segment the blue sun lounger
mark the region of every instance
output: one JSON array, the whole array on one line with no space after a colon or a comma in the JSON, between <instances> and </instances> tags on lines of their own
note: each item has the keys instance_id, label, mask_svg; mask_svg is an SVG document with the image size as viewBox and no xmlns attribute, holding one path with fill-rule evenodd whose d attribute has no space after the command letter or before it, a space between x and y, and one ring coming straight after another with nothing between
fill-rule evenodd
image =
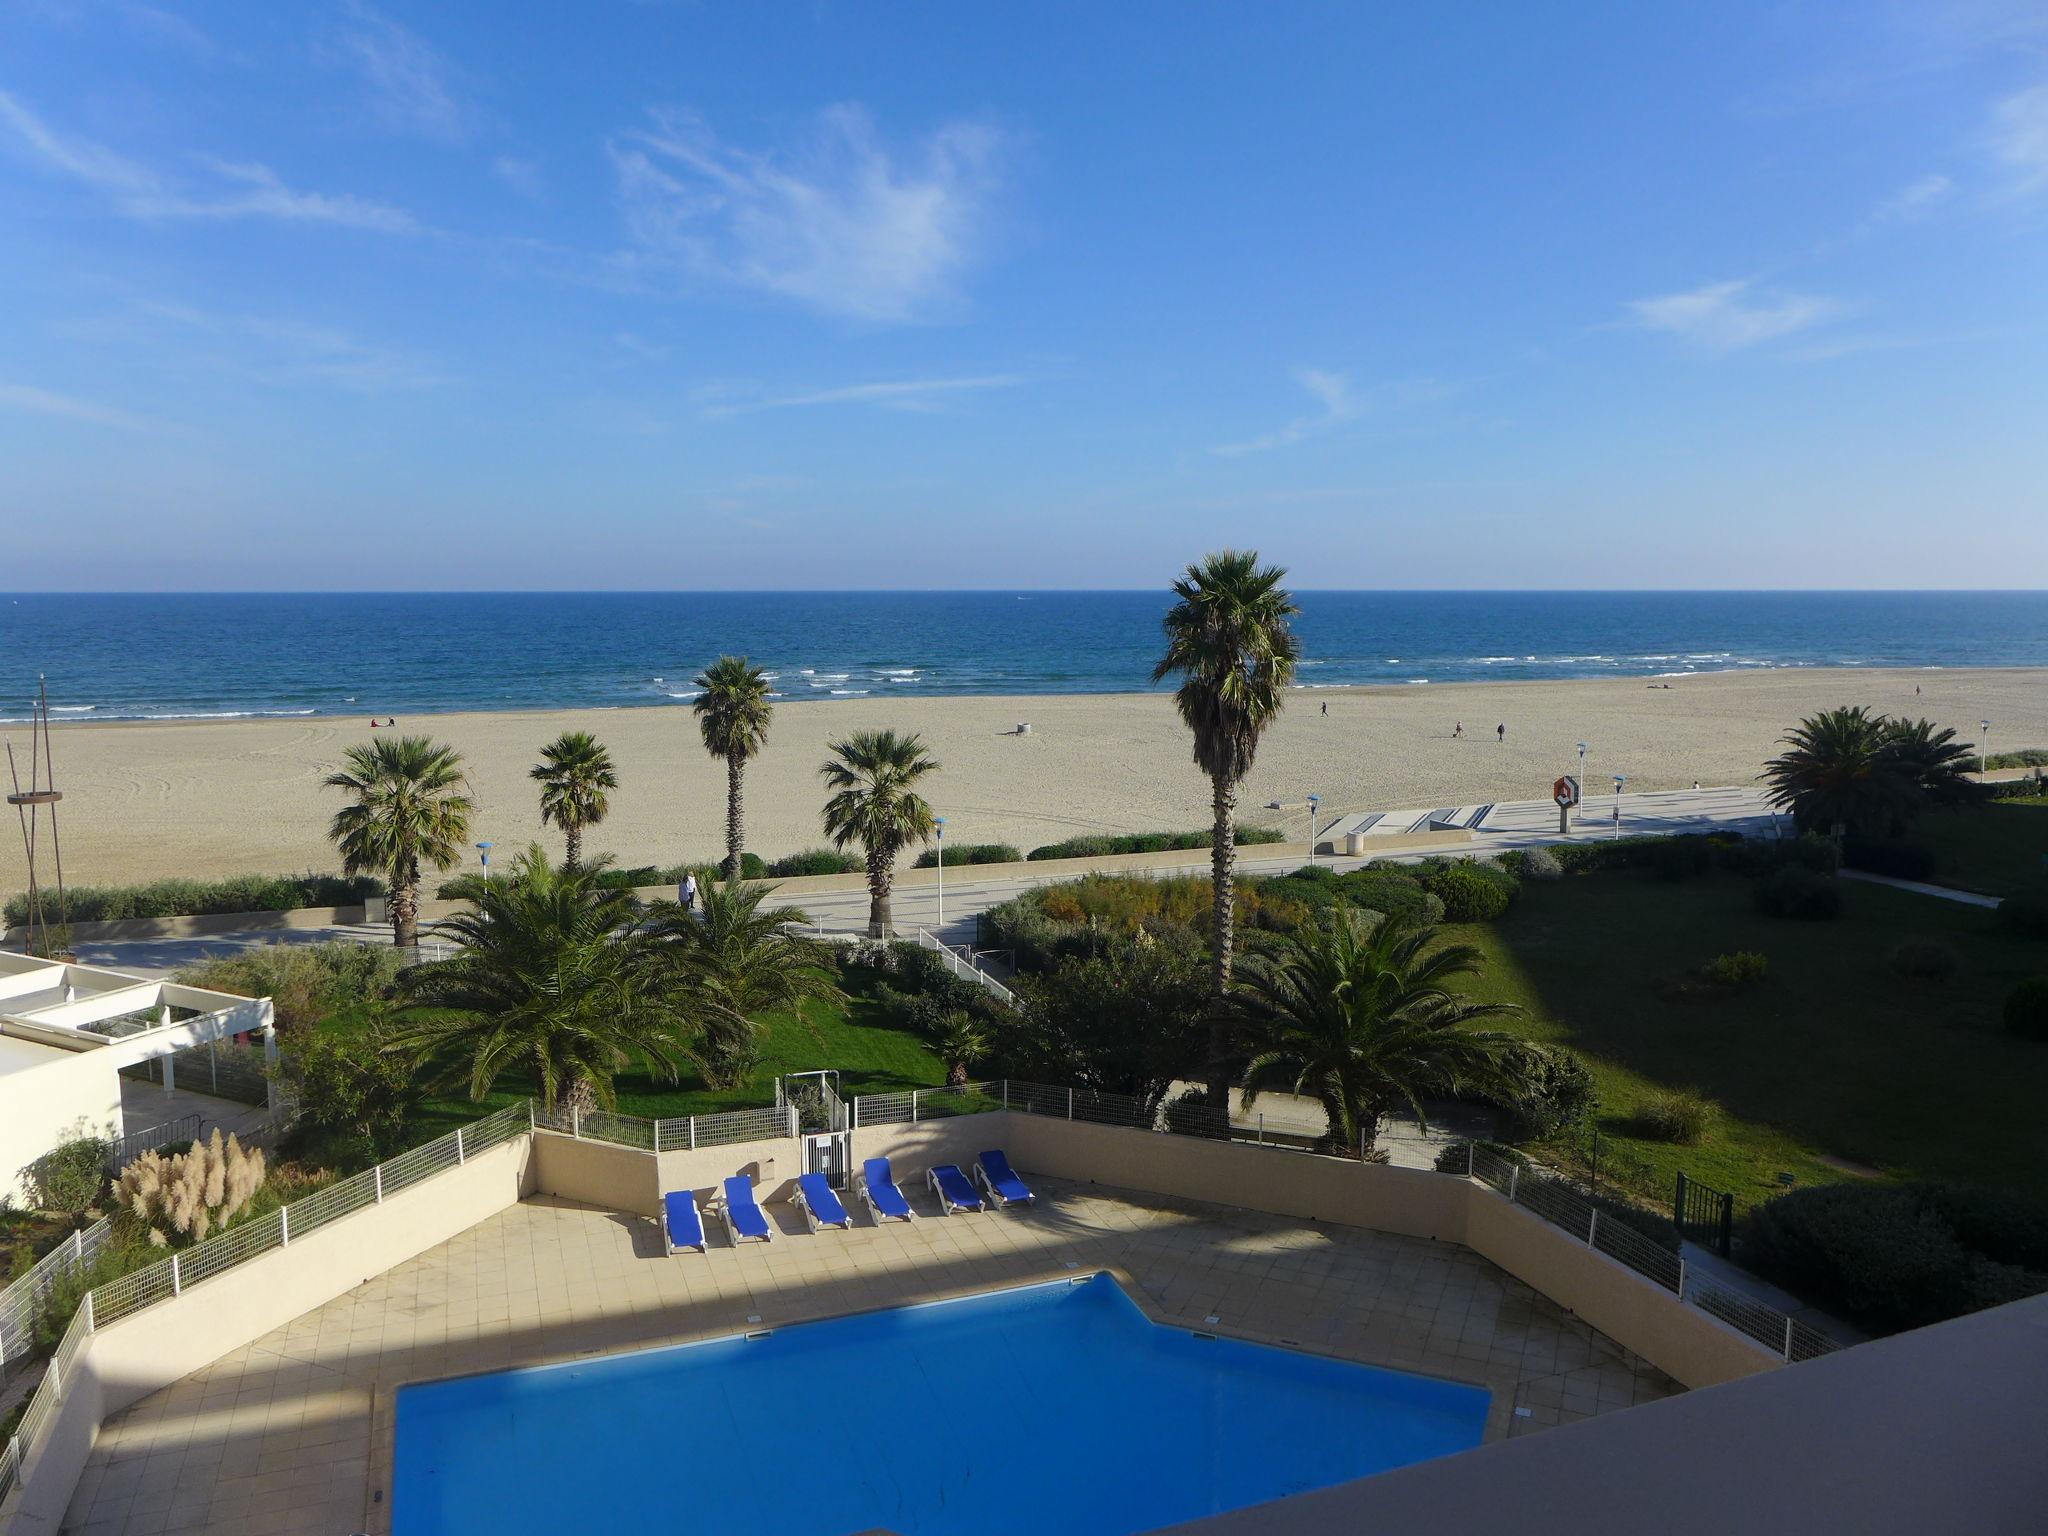
<instances>
[{"instance_id":1,"label":"blue sun lounger","mask_svg":"<svg viewBox=\"0 0 2048 1536\"><path fill-rule=\"evenodd\" d=\"M1015 1173L1001 1149L982 1151L978 1156L975 1171L978 1182L990 1200L1000 1206L1016 1203L1031 1203L1036 1196Z\"/></svg>"},{"instance_id":2,"label":"blue sun lounger","mask_svg":"<svg viewBox=\"0 0 2048 1536\"><path fill-rule=\"evenodd\" d=\"M907 1200L896 1184L888 1158L873 1158L865 1160L857 1191L877 1224L886 1219L912 1220L914 1214Z\"/></svg>"},{"instance_id":3,"label":"blue sun lounger","mask_svg":"<svg viewBox=\"0 0 2048 1536\"><path fill-rule=\"evenodd\" d=\"M772 1239L772 1230L757 1200L752 1180L743 1174L725 1179L723 1186L724 1197L720 1205L720 1212L731 1240L736 1247L744 1237L764 1242Z\"/></svg>"},{"instance_id":4,"label":"blue sun lounger","mask_svg":"<svg viewBox=\"0 0 2048 1536\"><path fill-rule=\"evenodd\" d=\"M977 1194L972 1183L957 1165L935 1165L928 1171L928 1183L940 1199L943 1214L950 1215L958 1211L981 1212L985 1207L981 1196Z\"/></svg>"},{"instance_id":5,"label":"blue sun lounger","mask_svg":"<svg viewBox=\"0 0 2048 1536\"><path fill-rule=\"evenodd\" d=\"M692 1247L701 1252L708 1251L702 1219L692 1191L684 1190L666 1193L663 1198L664 1212L664 1229L667 1251L671 1255L686 1247Z\"/></svg>"},{"instance_id":6,"label":"blue sun lounger","mask_svg":"<svg viewBox=\"0 0 2048 1536\"><path fill-rule=\"evenodd\" d=\"M851 1219L843 1204L823 1173L813 1172L799 1176L792 1202L803 1215L809 1229L814 1235L823 1225L851 1229Z\"/></svg>"}]
</instances>

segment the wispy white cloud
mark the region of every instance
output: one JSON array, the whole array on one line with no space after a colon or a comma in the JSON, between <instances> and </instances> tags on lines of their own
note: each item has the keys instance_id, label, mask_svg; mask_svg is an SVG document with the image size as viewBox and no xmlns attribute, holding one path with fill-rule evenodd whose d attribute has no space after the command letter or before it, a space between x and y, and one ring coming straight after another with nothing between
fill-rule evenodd
<instances>
[{"instance_id":1,"label":"wispy white cloud","mask_svg":"<svg viewBox=\"0 0 2048 1536\"><path fill-rule=\"evenodd\" d=\"M1878 203L1871 213L1871 223L1913 222L1927 216L1951 199L1956 189L1953 180L1946 175L1936 173L1918 177Z\"/></svg>"},{"instance_id":2,"label":"wispy white cloud","mask_svg":"<svg viewBox=\"0 0 2048 1536\"><path fill-rule=\"evenodd\" d=\"M922 412L938 410L945 398L965 393L1017 387L1030 381L1017 373L877 381L748 399L717 400L705 407L704 415L714 418L774 409L859 405Z\"/></svg>"},{"instance_id":3,"label":"wispy white cloud","mask_svg":"<svg viewBox=\"0 0 2048 1536\"><path fill-rule=\"evenodd\" d=\"M58 418L127 431L155 433L164 430L163 424L152 419L95 402L29 385L0 382L0 410Z\"/></svg>"},{"instance_id":4,"label":"wispy white cloud","mask_svg":"<svg viewBox=\"0 0 2048 1536\"><path fill-rule=\"evenodd\" d=\"M477 125L478 116L451 69L434 48L413 31L357 0L351 0L328 39L328 54L357 73L368 86L373 113L388 129L451 142L467 138Z\"/></svg>"},{"instance_id":5,"label":"wispy white cloud","mask_svg":"<svg viewBox=\"0 0 2048 1536\"><path fill-rule=\"evenodd\" d=\"M531 200L539 200L543 190L539 167L534 161L511 155L499 155L492 160L492 171L503 183L521 196Z\"/></svg>"},{"instance_id":6,"label":"wispy white cloud","mask_svg":"<svg viewBox=\"0 0 2048 1536\"><path fill-rule=\"evenodd\" d=\"M1278 428L1244 440L1215 445L1210 451L1221 456L1240 456L1283 448L1326 434L1369 413L1393 406L1439 399L1450 392L1447 386L1432 380L1403 381L1362 390L1353 385L1347 374L1318 368L1300 368L1293 377L1310 396L1315 408Z\"/></svg>"},{"instance_id":7,"label":"wispy white cloud","mask_svg":"<svg viewBox=\"0 0 2048 1536\"><path fill-rule=\"evenodd\" d=\"M656 112L650 127L623 135L611 145L623 213L640 260L673 265L696 278L767 292L823 312L866 321L901 322L926 317L955 300L958 280L986 245L1007 139L989 125L961 122L942 127L901 157L880 143L866 111L848 104L824 111L800 144L789 150L757 151L725 144L694 113Z\"/></svg>"},{"instance_id":8,"label":"wispy white cloud","mask_svg":"<svg viewBox=\"0 0 2048 1536\"><path fill-rule=\"evenodd\" d=\"M352 195L310 192L288 186L268 165L208 159L201 162L208 175L198 183L179 183L138 162L88 140L58 132L17 97L0 90L0 128L11 128L18 142L48 167L107 196L122 215L143 220L228 220L260 218L299 223L316 223L395 233L411 232L418 227L409 214L393 206Z\"/></svg>"},{"instance_id":9,"label":"wispy white cloud","mask_svg":"<svg viewBox=\"0 0 2048 1536\"><path fill-rule=\"evenodd\" d=\"M141 306L142 317L168 325L179 334L178 356L270 385L324 385L366 393L421 389L447 382L446 377L425 358L406 350L367 342L348 332L319 323L259 314L215 313L183 305L154 303ZM194 341L211 350L194 352Z\"/></svg>"},{"instance_id":10,"label":"wispy white cloud","mask_svg":"<svg viewBox=\"0 0 2048 1536\"><path fill-rule=\"evenodd\" d=\"M1991 151L2012 177L2008 192L2013 195L2028 195L2048 189L2048 81L2007 97L1995 105L1990 143Z\"/></svg>"},{"instance_id":11,"label":"wispy white cloud","mask_svg":"<svg viewBox=\"0 0 2048 1536\"><path fill-rule=\"evenodd\" d=\"M1709 284L1693 290L1632 301L1627 307L1635 323L1643 328L1668 334L1712 352L1732 352L1800 332L1841 316L1847 308L1837 300L1823 296L1774 291L1752 295L1753 283L1743 280Z\"/></svg>"}]
</instances>

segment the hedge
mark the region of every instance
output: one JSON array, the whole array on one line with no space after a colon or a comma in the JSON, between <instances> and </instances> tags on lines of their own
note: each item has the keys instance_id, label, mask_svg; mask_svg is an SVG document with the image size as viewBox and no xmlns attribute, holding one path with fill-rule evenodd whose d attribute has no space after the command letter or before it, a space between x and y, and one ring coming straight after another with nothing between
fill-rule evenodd
<instances>
[{"instance_id":1,"label":"hedge","mask_svg":"<svg viewBox=\"0 0 2048 1536\"><path fill-rule=\"evenodd\" d=\"M1926 881L1935 874L1936 858L1933 849L1923 844L1894 840L1864 840L1851 838L1843 848L1843 864L1850 868L1884 876L1913 881Z\"/></svg>"},{"instance_id":2,"label":"hedge","mask_svg":"<svg viewBox=\"0 0 2048 1536\"><path fill-rule=\"evenodd\" d=\"M1211 831L1204 829L1199 831L1082 836L1035 848L1026 856L1030 860L1094 857L1128 854L1203 849L1211 846ZM1239 846L1282 842L1286 836L1281 829L1240 825L1235 830L1235 841Z\"/></svg>"},{"instance_id":3,"label":"hedge","mask_svg":"<svg viewBox=\"0 0 2048 1536\"><path fill-rule=\"evenodd\" d=\"M1846 1184L1815 1187L1776 1197L1755 1208L1743 1226L1743 1255L1750 1266L1808 1301L1873 1332L1893 1332L1925 1325L2048 1290L2048 1206L2007 1192L1934 1184Z\"/></svg>"},{"instance_id":4,"label":"hedge","mask_svg":"<svg viewBox=\"0 0 2048 1536\"><path fill-rule=\"evenodd\" d=\"M247 875L212 881L174 879L121 887L68 886L65 905L61 909L54 888L42 892L44 912L54 918L61 910L68 921L77 923L292 910L307 907L353 906L384 892L384 881L371 876L306 875L294 877ZM29 903L26 892L9 897L3 909L8 924L20 924L28 919Z\"/></svg>"},{"instance_id":5,"label":"hedge","mask_svg":"<svg viewBox=\"0 0 2048 1536\"><path fill-rule=\"evenodd\" d=\"M1014 846L1002 843L962 844L945 849L945 861L948 866L961 865L1004 864L1024 861L1024 855ZM913 867L930 868L938 864L938 851L935 847L920 854Z\"/></svg>"}]
</instances>

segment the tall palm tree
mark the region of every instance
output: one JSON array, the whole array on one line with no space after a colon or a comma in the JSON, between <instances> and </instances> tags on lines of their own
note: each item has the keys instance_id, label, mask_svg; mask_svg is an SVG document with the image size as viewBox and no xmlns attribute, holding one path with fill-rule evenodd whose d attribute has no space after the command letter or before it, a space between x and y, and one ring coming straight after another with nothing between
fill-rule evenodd
<instances>
[{"instance_id":1,"label":"tall palm tree","mask_svg":"<svg viewBox=\"0 0 2048 1536\"><path fill-rule=\"evenodd\" d=\"M767 676L744 657L722 656L695 679L699 693L693 704L707 753L725 760L728 775L726 875L731 878L741 874L744 846L742 783L746 762L762 750L772 715Z\"/></svg>"},{"instance_id":2,"label":"tall palm tree","mask_svg":"<svg viewBox=\"0 0 2048 1536\"><path fill-rule=\"evenodd\" d=\"M1327 1113L1332 1144L1364 1153L1372 1149L1382 1117L1405 1105L1422 1121L1424 1096L1466 1091L1505 1097L1519 1095L1513 1036L1468 1028L1474 1020L1521 1012L1516 1005L1472 1002L1449 984L1479 971L1483 957L1471 946L1437 944L1431 928L1392 917L1376 920L1345 912L1327 927L1307 924L1284 937L1274 950L1250 962L1235 1000L1246 1020L1253 1053L1240 1078L1246 1107L1266 1088L1315 1098Z\"/></svg>"},{"instance_id":3,"label":"tall palm tree","mask_svg":"<svg viewBox=\"0 0 2048 1536\"><path fill-rule=\"evenodd\" d=\"M1282 585L1286 572L1277 566L1261 566L1255 551L1222 551L1191 565L1173 587L1177 600L1164 619L1168 648L1152 673L1154 683L1177 674L1176 707L1193 735L1193 760L1210 776L1212 789L1212 991L1208 1085L1212 1103L1222 1104L1228 1083L1232 1020L1225 1001L1232 979L1234 932L1235 803L1238 787L1250 771L1261 735L1279 713L1296 668L1298 645L1288 621L1300 611Z\"/></svg>"},{"instance_id":4,"label":"tall palm tree","mask_svg":"<svg viewBox=\"0 0 2048 1536\"><path fill-rule=\"evenodd\" d=\"M565 840L565 862L572 867L580 862L583 829L600 823L608 813L608 793L619 784L608 750L588 731L567 731L541 750L542 762L530 769L530 777L541 784L540 805L543 825L552 822L562 829Z\"/></svg>"},{"instance_id":5,"label":"tall palm tree","mask_svg":"<svg viewBox=\"0 0 2048 1536\"><path fill-rule=\"evenodd\" d=\"M651 907L646 930L659 946L660 961L683 985L697 1035L693 1055L708 1085L719 1089L743 1085L760 1059L758 1016L775 1009L790 1008L801 1021L805 1001L842 1002L826 950L789 932L789 925L806 923L809 917L799 909L762 910L772 887L747 887L732 877L700 885L700 908L692 913L669 901Z\"/></svg>"},{"instance_id":6,"label":"tall palm tree","mask_svg":"<svg viewBox=\"0 0 2048 1536\"><path fill-rule=\"evenodd\" d=\"M461 757L454 749L423 736L382 736L347 749L344 768L325 779L324 787L343 790L354 798L333 816L329 834L343 856L345 874L375 873L387 879L395 946L407 948L417 946L419 884L423 862L445 871L458 861L467 842L472 804Z\"/></svg>"},{"instance_id":7,"label":"tall palm tree","mask_svg":"<svg viewBox=\"0 0 2048 1536\"><path fill-rule=\"evenodd\" d=\"M398 977L401 1025L394 1043L438 1075L464 1083L472 1099L482 1099L507 1072L526 1070L547 1110L563 1102L580 1112L615 1104L615 1076L640 1060L673 1081L685 1052L686 992L640 927L643 911L630 892L600 886L603 859L591 867L553 866L537 843L515 860L506 879L461 881L470 909L443 924L460 947L452 959L410 967Z\"/></svg>"},{"instance_id":8,"label":"tall palm tree","mask_svg":"<svg viewBox=\"0 0 2048 1536\"><path fill-rule=\"evenodd\" d=\"M824 829L838 849L858 842L862 847L871 899L869 935L885 938L892 933L891 888L896 857L907 845L929 841L936 829L932 807L914 789L919 780L940 767L915 733L900 736L893 730L854 733L844 741L830 744L831 758L819 769L833 792L823 810Z\"/></svg>"},{"instance_id":9,"label":"tall palm tree","mask_svg":"<svg viewBox=\"0 0 2048 1536\"><path fill-rule=\"evenodd\" d=\"M1763 774L1772 803L1789 812L1800 830L1835 835L1880 835L1905 812L1912 793L1900 776L1898 760L1891 754L1892 722L1860 705L1822 712L1806 719L1780 739L1788 749L1767 763Z\"/></svg>"},{"instance_id":10,"label":"tall palm tree","mask_svg":"<svg viewBox=\"0 0 2048 1536\"><path fill-rule=\"evenodd\" d=\"M1901 782L1912 794L1911 809L1966 801L1977 791L1969 775L1976 757L1976 743L1957 741L1954 729L1937 727L1927 719L1891 720L1884 753Z\"/></svg>"}]
</instances>

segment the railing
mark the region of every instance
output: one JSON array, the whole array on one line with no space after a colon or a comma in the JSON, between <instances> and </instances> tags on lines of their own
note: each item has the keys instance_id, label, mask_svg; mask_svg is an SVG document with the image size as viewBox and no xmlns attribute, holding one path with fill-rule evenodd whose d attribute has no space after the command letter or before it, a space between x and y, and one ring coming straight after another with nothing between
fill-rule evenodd
<instances>
[{"instance_id":1,"label":"railing","mask_svg":"<svg viewBox=\"0 0 2048 1536\"><path fill-rule=\"evenodd\" d=\"M110 1172L118 1175L131 1161L145 1153L176 1142L198 1141L204 1117L194 1112L137 1132L130 1133L111 1142L107 1162Z\"/></svg>"},{"instance_id":2,"label":"railing","mask_svg":"<svg viewBox=\"0 0 2048 1536\"><path fill-rule=\"evenodd\" d=\"M74 1271L95 1263L109 1240L109 1223L103 1218L87 1229L75 1232L41 1258L31 1269L0 1293L0 1366L34 1353L34 1335L53 1292Z\"/></svg>"},{"instance_id":3,"label":"railing","mask_svg":"<svg viewBox=\"0 0 2048 1536\"><path fill-rule=\"evenodd\" d=\"M1017 1000L1015 993L968 958L963 957L922 927L916 929L916 943L941 955L952 975L981 986L1007 1005L1016 1006Z\"/></svg>"},{"instance_id":4,"label":"railing","mask_svg":"<svg viewBox=\"0 0 2048 1536\"><path fill-rule=\"evenodd\" d=\"M1777 1353L1791 1363L1832 1352L1839 1347L1833 1340L1776 1308L1690 1271L1682 1253L1643 1234L1625 1219L1597 1205L1567 1181L1537 1168L1468 1143L1466 1175L1573 1235L1687 1303L1697 1307Z\"/></svg>"},{"instance_id":5,"label":"railing","mask_svg":"<svg viewBox=\"0 0 2048 1536\"><path fill-rule=\"evenodd\" d=\"M787 1105L657 1120L600 1111L577 1111L560 1104L551 1112L534 1107L532 1127L643 1151L684 1151L798 1134L796 1107Z\"/></svg>"},{"instance_id":6,"label":"railing","mask_svg":"<svg viewBox=\"0 0 2048 1536\"><path fill-rule=\"evenodd\" d=\"M282 1247L344 1215L383 1201L394 1193L463 1163L469 1156L529 1134L535 1125L531 1105L522 1101L263 1216L233 1225L221 1234L87 1292L73 1316L9 1445L0 1456L0 1500L9 1493L61 1403L78 1354L93 1331L177 1296L184 1290L261 1254Z\"/></svg>"}]
</instances>

